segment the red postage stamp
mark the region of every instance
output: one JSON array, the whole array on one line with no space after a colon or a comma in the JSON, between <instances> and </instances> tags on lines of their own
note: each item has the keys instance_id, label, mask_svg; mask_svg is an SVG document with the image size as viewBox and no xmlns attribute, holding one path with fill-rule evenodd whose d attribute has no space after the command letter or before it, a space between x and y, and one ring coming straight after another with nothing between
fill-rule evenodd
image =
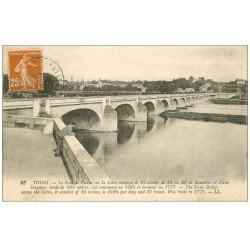
<instances>
[{"instance_id":1,"label":"red postage stamp","mask_svg":"<svg viewBox=\"0 0 250 250\"><path fill-rule=\"evenodd\" d=\"M33 91L37 91L42 90L43 86L43 82L42 51L38 49L32 50L14 50L8 52L9 66L9 90L10 92Z\"/></svg>"}]
</instances>

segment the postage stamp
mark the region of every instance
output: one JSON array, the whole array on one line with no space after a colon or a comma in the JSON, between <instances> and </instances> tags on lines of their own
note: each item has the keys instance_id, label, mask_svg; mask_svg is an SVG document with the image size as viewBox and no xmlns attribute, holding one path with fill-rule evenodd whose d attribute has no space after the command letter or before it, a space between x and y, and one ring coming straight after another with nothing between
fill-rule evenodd
<instances>
[{"instance_id":1,"label":"postage stamp","mask_svg":"<svg viewBox=\"0 0 250 250\"><path fill-rule=\"evenodd\" d=\"M9 68L9 82L10 80L9 89L10 92L33 91L37 91L42 90L43 86L43 74L42 69L43 71L42 62L42 50L38 49L32 50L13 50L8 52Z\"/></svg>"}]
</instances>

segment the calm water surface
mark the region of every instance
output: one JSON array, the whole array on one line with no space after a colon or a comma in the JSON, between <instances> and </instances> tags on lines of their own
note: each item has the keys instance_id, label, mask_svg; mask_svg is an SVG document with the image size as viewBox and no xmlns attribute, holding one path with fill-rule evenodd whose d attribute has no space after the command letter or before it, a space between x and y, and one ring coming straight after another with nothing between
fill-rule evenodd
<instances>
[{"instance_id":1,"label":"calm water surface","mask_svg":"<svg viewBox=\"0 0 250 250\"><path fill-rule=\"evenodd\" d=\"M225 105L208 103L204 103L193 107L191 107L186 110L181 110L184 112L190 112L207 113L213 113L224 114L243 115L247 115L247 105Z\"/></svg>"},{"instance_id":2,"label":"calm water surface","mask_svg":"<svg viewBox=\"0 0 250 250\"><path fill-rule=\"evenodd\" d=\"M131 180L150 180L154 181L165 180L219 180L232 180L243 181L246 179L247 159L247 126L228 123L220 123L184 120L171 118L166 120L160 117L150 117L147 122L119 122L118 127L119 131L115 133L96 133L78 130L77 135L78 139L86 149L94 158L112 180L128 181ZM219 105L221 112L228 112L229 105ZM200 107L189 108L188 110L196 109L195 112L199 109L203 111L206 108ZM243 112L245 108L239 105L234 105ZM217 104L213 106L214 110L218 110ZM222 106L226 106L224 110Z\"/></svg>"}]
</instances>

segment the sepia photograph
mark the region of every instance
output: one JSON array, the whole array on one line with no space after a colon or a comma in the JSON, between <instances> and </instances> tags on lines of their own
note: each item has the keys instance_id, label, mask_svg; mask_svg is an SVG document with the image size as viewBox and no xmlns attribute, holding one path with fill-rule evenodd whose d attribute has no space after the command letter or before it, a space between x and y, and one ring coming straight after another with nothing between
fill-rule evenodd
<instances>
[{"instance_id":1,"label":"sepia photograph","mask_svg":"<svg viewBox=\"0 0 250 250\"><path fill-rule=\"evenodd\" d=\"M1 136L0 221L1 249L45 250L50 249L91 249L128 250L133 249L154 250L163 249L180 250L249 249L249 217L248 120L248 103L249 5L248 1L184 0L172 1L160 0L138 1L134 0L118 1L113 0L55 1L8 0L0 2L1 82Z\"/></svg>"},{"instance_id":2,"label":"sepia photograph","mask_svg":"<svg viewBox=\"0 0 250 250\"><path fill-rule=\"evenodd\" d=\"M247 93L248 89L247 72L247 46L37 46L3 46L3 200L81 200L106 200L217 201L243 201L247 199Z\"/></svg>"}]
</instances>

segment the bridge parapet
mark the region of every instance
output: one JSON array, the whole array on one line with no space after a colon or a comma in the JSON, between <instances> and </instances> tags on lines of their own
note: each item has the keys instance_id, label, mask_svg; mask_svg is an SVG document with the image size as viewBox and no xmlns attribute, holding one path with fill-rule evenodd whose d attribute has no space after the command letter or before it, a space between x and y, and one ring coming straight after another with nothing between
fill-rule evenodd
<instances>
[{"instance_id":1,"label":"bridge parapet","mask_svg":"<svg viewBox=\"0 0 250 250\"><path fill-rule=\"evenodd\" d=\"M66 126L61 119L54 119L54 124L53 133L55 140L57 144L60 148L59 152L64 162L70 176L71 181L76 182L87 181L91 181L110 180L102 169L76 138L74 135L69 135L63 136L65 137L60 136L60 131L66 127Z\"/></svg>"}]
</instances>

